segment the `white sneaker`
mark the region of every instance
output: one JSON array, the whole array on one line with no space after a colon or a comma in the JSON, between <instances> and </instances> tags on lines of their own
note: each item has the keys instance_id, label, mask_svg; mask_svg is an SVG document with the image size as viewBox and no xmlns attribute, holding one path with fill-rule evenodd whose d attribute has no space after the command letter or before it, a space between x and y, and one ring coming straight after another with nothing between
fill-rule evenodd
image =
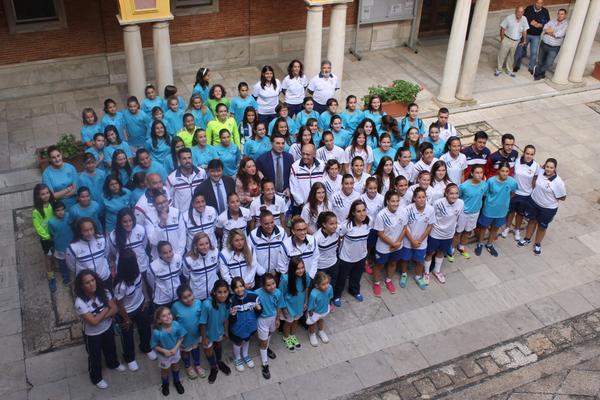
<instances>
[{"instance_id":1,"label":"white sneaker","mask_svg":"<svg viewBox=\"0 0 600 400\"><path fill-rule=\"evenodd\" d=\"M520 241L521 239L521 237L520 230L516 229L514 231L514 237L515 241Z\"/></svg>"},{"instance_id":2,"label":"white sneaker","mask_svg":"<svg viewBox=\"0 0 600 400\"><path fill-rule=\"evenodd\" d=\"M309 339L310 343L313 347L317 347L319 345L317 337L315 333L311 333L310 335L309 333Z\"/></svg>"},{"instance_id":3,"label":"white sneaker","mask_svg":"<svg viewBox=\"0 0 600 400\"><path fill-rule=\"evenodd\" d=\"M504 238L506 238L510 232L512 230L508 227L507 227L501 232L501 236Z\"/></svg>"},{"instance_id":4,"label":"white sneaker","mask_svg":"<svg viewBox=\"0 0 600 400\"><path fill-rule=\"evenodd\" d=\"M243 359L239 359L235 360L235 367L238 372L242 372L245 370L244 365Z\"/></svg>"},{"instance_id":5,"label":"white sneaker","mask_svg":"<svg viewBox=\"0 0 600 400\"><path fill-rule=\"evenodd\" d=\"M157 355L155 351L153 350L149 351L151 352L146 353L147 357L151 360L153 361L157 359Z\"/></svg>"},{"instance_id":6,"label":"white sneaker","mask_svg":"<svg viewBox=\"0 0 600 400\"><path fill-rule=\"evenodd\" d=\"M97 383L96 382L96 386L100 389L104 389L108 388L108 385L106 381L102 379L102 380Z\"/></svg>"},{"instance_id":7,"label":"white sneaker","mask_svg":"<svg viewBox=\"0 0 600 400\"><path fill-rule=\"evenodd\" d=\"M126 366L122 364L119 364L119 366L115 368L116 371L123 372L127 370Z\"/></svg>"},{"instance_id":8,"label":"white sneaker","mask_svg":"<svg viewBox=\"0 0 600 400\"><path fill-rule=\"evenodd\" d=\"M323 330L319 330L318 333L319 338L320 338L323 343L328 343L329 341L329 339L327 335Z\"/></svg>"},{"instance_id":9,"label":"white sneaker","mask_svg":"<svg viewBox=\"0 0 600 400\"><path fill-rule=\"evenodd\" d=\"M131 371L136 371L140 368L135 360L131 362L130 361L127 365L127 368Z\"/></svg>"}]
</instances>

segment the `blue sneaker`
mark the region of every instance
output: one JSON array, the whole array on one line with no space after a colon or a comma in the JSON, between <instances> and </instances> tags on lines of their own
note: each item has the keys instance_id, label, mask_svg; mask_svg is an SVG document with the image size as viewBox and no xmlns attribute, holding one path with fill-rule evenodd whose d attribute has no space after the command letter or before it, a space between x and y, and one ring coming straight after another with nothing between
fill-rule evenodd
<instances>
[{"instance_id":1,"label":"blue sneaker","mask_svg":"<svg viewBox=\"0 0 600 400\"><path fill-rule=\"evenodd\" d=\"M52 278L48 280L48 284L49 288L52 293L56 292L57 288L56 283L56 279L54 278Z\"/></svg>"},{"instance_id":2,"label":"blue sneaker","mask_svg":"<svg viewBox=\"0 0 600 400\"><path fill-rule=\"evenodd\" d=\"M363 302L364 300L363 296L361 296L363 295L359 293L354 296L357 301L359 302Z\"/></svg>"},{"instance_id":3,"label":"blue sneaker","mask_svg":"<svg viewBox=\"0 0 600 400\"><path fill-rule=\"evenodd\" d=\"M419 276L415 276L415 281L419 287L419 288L423 290L427 289L428 285L427 284L423 279L423 278Z\"/></svg>"},{"instance_id":4,"label":"blue sneaker","mask_svg":"<svg viewBox=\"0 0 600 400\"><path fill-rule=\"evenodd\" d=\"M333 300L333 304L337 307L341 307L342 303L341 305L341 299L339 298L337 298Z\"/></svg>"},{"instance_id":5,"label":"blue sneaker","mask_svg":"<svg viewBox=\"0 0 600 400\"><path fill-rule=\"evenodd\" d=\"M400 286L401 288L405 288L407 284L407 274L402 274L400 278Z\"/></svg>"},{"instance_id":6,"label":"blue sneaker","mask_svg":"<svg viewBox=\"0 0 600 400\"><path fill-rule=\"evenodd\" d=\"M481 256L483 248L483 245L480 243L478 243L474 251L475 255L480 256Z\"/></svg>"}]
</instances>

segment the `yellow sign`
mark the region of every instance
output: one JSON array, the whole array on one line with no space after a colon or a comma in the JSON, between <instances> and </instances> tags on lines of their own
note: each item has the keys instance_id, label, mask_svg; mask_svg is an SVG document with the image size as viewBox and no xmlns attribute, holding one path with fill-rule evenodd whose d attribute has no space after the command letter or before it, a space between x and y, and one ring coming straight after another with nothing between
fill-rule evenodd
<instances>
[{"instance_id":1,"label":"yellow sign","mask_svg":"<svg viewBox=\"0 0 600 400\"><path fill-rule=\"evenodd\" d=\"M169 0L119 0L119 13L116 17L121 25L134 24L170 20L174 18L171 13L170 2Z\"/></svg>"}]
</instances>

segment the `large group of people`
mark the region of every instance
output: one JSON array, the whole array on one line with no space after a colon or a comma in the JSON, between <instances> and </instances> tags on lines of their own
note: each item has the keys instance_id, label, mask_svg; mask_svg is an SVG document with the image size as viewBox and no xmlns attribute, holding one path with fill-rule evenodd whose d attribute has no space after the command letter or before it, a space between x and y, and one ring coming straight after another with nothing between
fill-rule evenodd
<instances>
[{"instance_id":1,"label":"large group of people","mask_svg":"<svg viewBox=\"0 0 600 400\"><path fill-rule=\"evenodd\" d=\"M503 134L501 148L493 153L487 148L487 134L480 130L469 145L462 143L445 108L439 110L437 121L428 126L418 115L418 104L409 105L407 116L398 120L384 113L380 97L372 95L362 109L354 95L347 96L345 110L340 110L336 99L337 79L325 60L318 75L308 80L301 62L294 59L281 83L270 66L263 67L260 78L253 86L241 81L238 86L239 95L230 100L222 84L210 84L210 69L199 69L189 102L184 101L173 86L166 86L163 99L152 84L146 88L146 99L129 98L121 111L113 99L106 99L102 118L90 107L82 111L81 139L86 145L84 168L79 174L54 145L47 149L50 162L34 192L33 223L41 241L51 291L57 290L53 266L58 265L64 285L70 285L74 273L75 308L83 323L91 382L101 389L109 386L102 376L102 353L108 369L138 371L133 331L136 326L140 351L159 363L163 394L168 395L170 374L178 394L184 392L179 373L180 360L189 379L207 376L212 384L220 371L228 376L232 370L221 358L225 338L231 340L236 371L256 366L248 351L252 337L257 335L263 378L270 379L269 360L277 357L268 344L280 325L285 346L292 353L302 348L297 329L307 327L310 346L329 342L323 320L341 304L346 290L355 301L363 301L361 282L364 271L372 275L372 292L380 298L383 285L390 294L409 285L409 268L417 286L426 291L432 278L444 284L443 261L454 262L455 255L470 258L469 241L474 237L474 255L499 256L495 238L513 233L518 246L533 244L533 252L539 256L544 235L566 193L564 183L557 174L557 161L551 157L540 166L535 160L535 146L527 145L521 155L514 149L515 136ZM114 327L118 325L123 349L123 365L116 353ZM210 366L208 373L201 366L201 348ZM525 232L520 229L524 219L528 220Z\"/></svg>"}]
</instances>

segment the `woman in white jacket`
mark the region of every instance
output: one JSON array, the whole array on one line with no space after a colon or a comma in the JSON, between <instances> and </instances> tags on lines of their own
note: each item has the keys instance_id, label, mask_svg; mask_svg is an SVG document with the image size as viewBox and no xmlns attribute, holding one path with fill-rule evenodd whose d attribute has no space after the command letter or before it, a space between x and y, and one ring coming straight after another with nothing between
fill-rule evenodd
<instances>
[{"instance_id":1,"label":"woman in white jacket","mask_svg":"<svg viewBox=\"0 0 600 400\"><path fill-rule=\"evenodd\" d=\"M219 255L219 261L221 277L230 285L232 278L239 276L243 278L247 288L252 289L255 285L255 279L256 275L262 276L265 272L264 269L257 260L254 250L248 245L246 237L242 231L238 229L233 229L229 234L228 240L226 246L224 246Z\"/></svg>"}]
</instances>

